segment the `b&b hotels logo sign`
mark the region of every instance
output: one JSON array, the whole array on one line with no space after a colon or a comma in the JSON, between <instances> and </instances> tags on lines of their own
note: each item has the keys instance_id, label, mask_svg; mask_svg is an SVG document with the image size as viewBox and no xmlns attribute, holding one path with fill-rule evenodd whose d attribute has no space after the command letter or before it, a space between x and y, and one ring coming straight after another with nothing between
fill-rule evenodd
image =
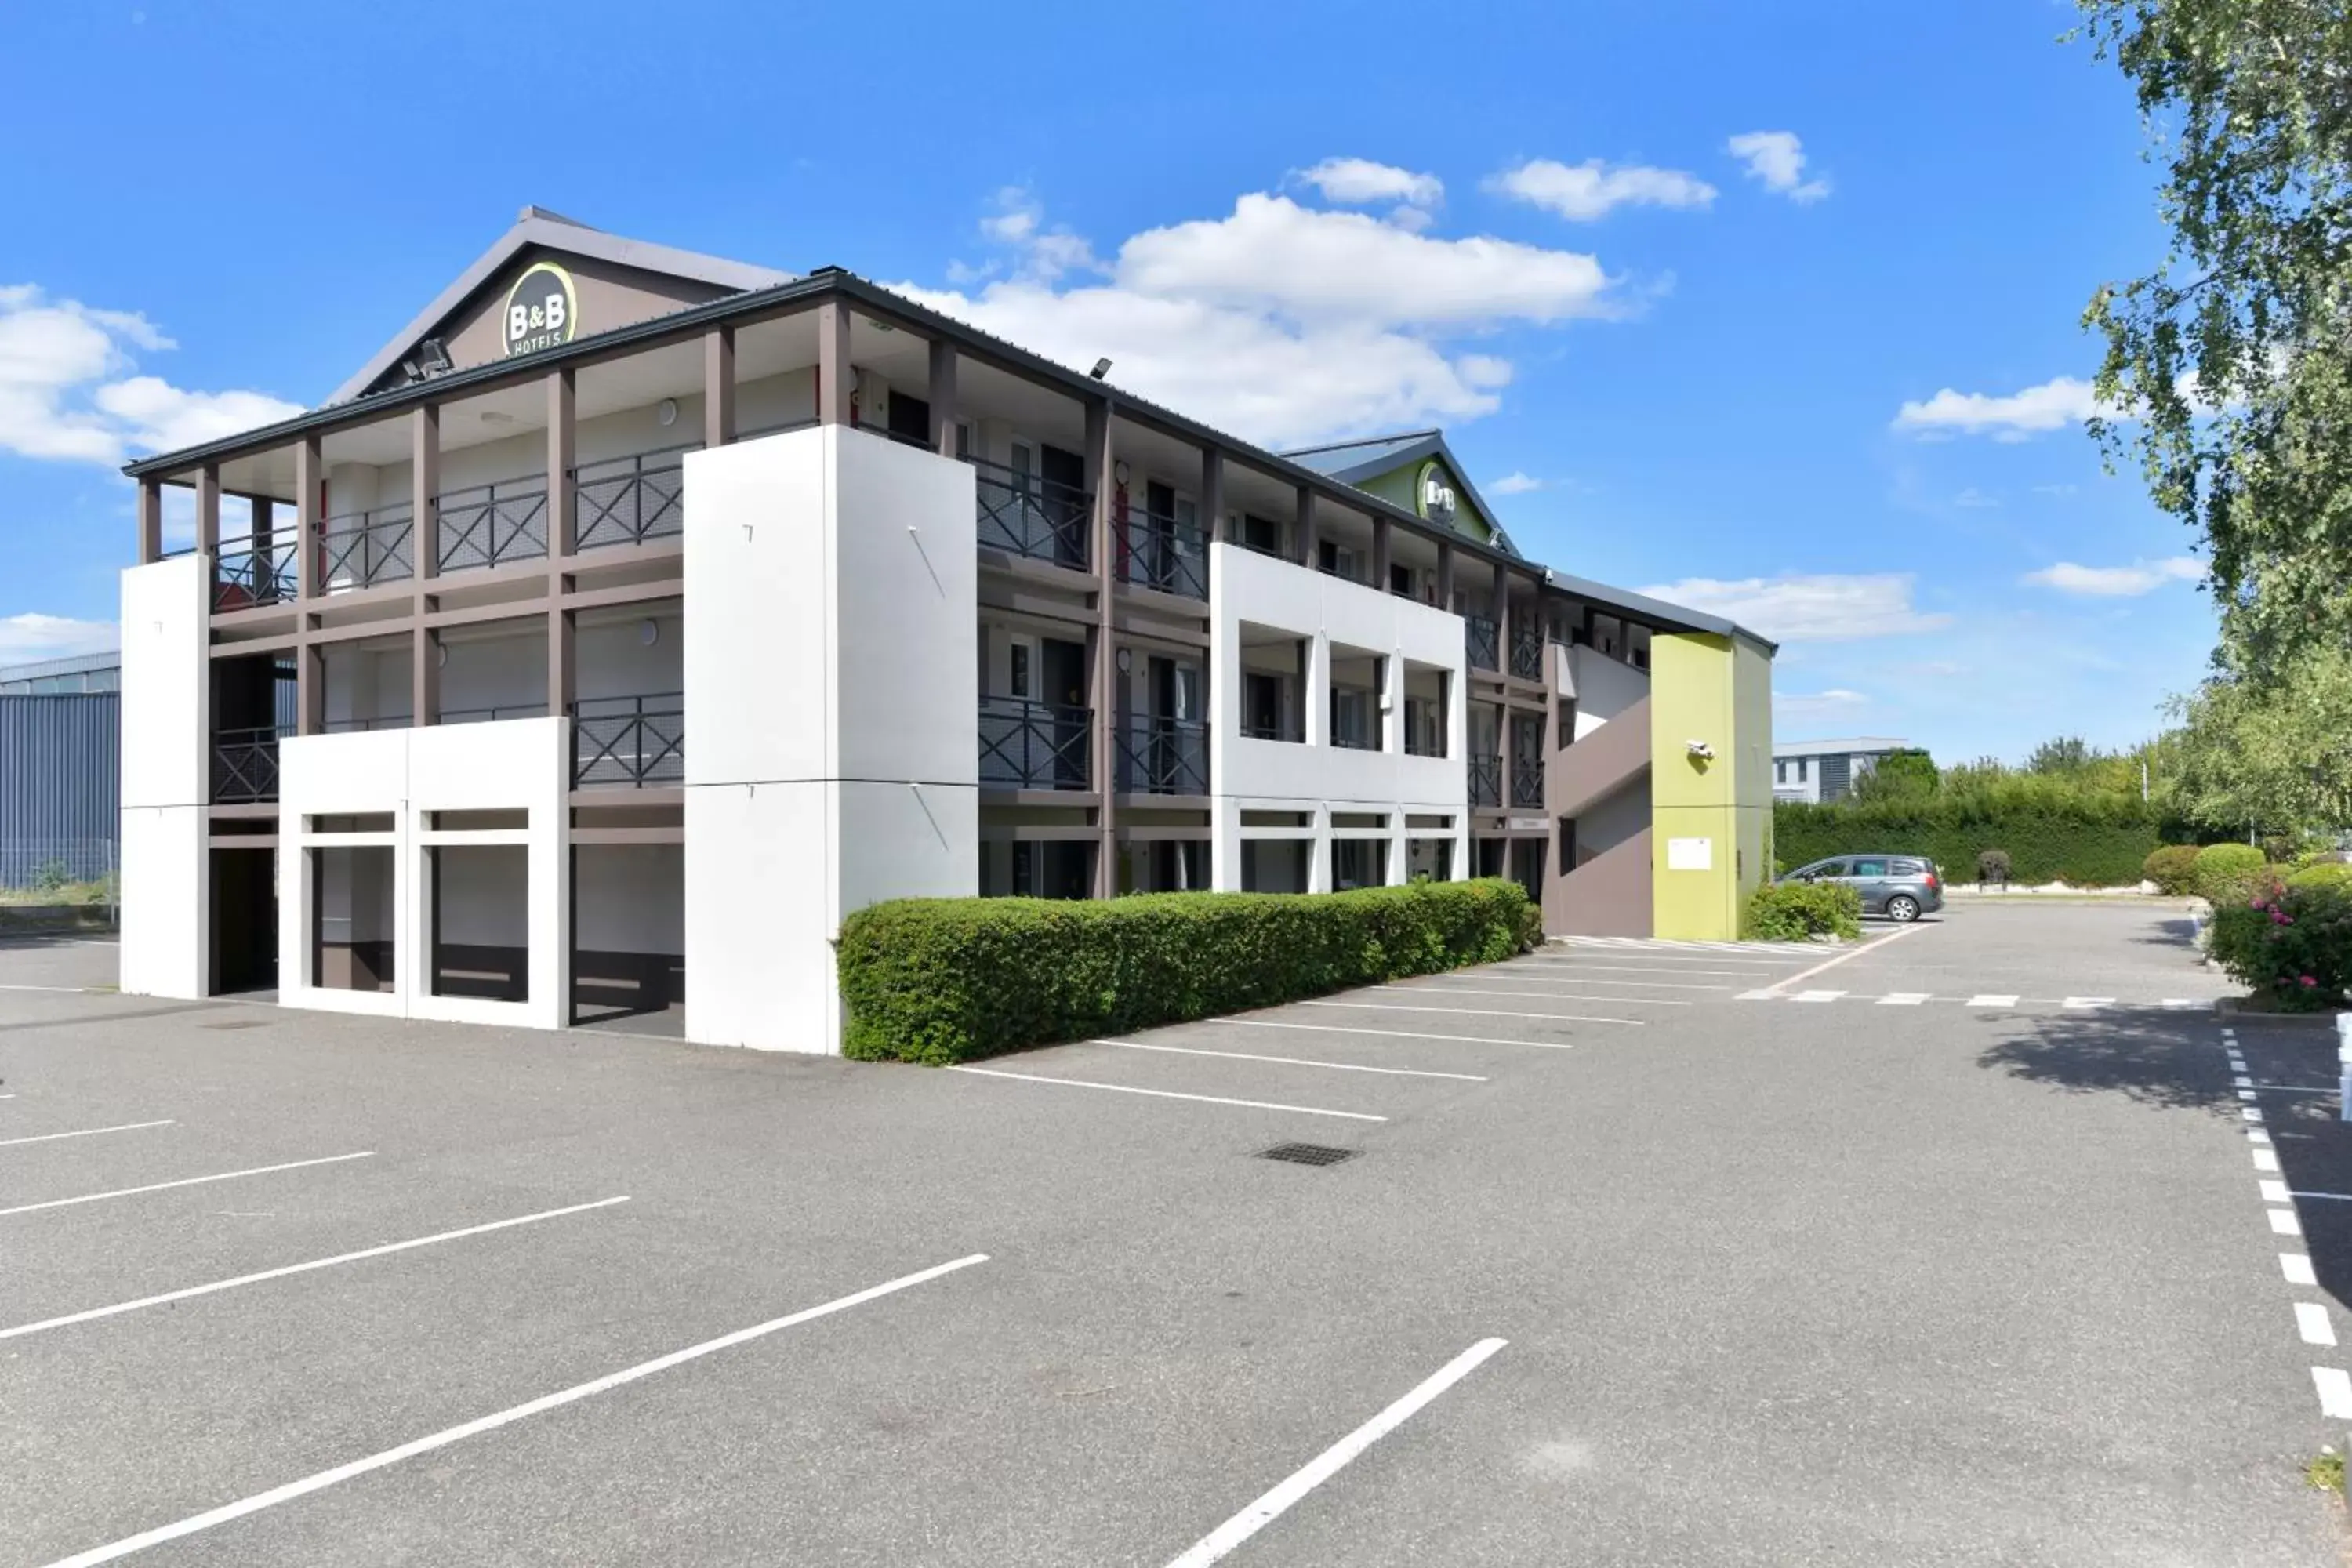
<instances>
[{"instance_id":1,"label":"b&b hotels logo sign","mask_svg":"<svg viewBox=\"0 0 2352 1568\"><path fill-rule=\"evenodd\" d=\"M574 339L578 317L574 282L562 267L542 261L529 268L516 282L507 299L502 332L505 356L513 357L559 346Z\"/></svg>"},{"instance_id":2,"label":"b&b hotels logo sign","mask_svg":"<svg viewBox=\"0 0 2352 1568\"><path fill-rule=\"evenodd\" d=\"M1424 519L1450 528L1454 524L1457 507L1456 493L1444 468L1433 458L1420 466L1415 483L1415 496L1418 513Z\"/></svg>"}]
</instances>

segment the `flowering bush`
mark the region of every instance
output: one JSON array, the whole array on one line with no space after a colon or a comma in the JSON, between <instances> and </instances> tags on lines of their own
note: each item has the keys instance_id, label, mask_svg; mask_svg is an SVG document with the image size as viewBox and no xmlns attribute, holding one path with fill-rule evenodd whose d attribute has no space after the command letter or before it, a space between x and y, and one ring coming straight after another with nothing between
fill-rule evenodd
<instances>
[{"instance_id":1,"label":"flowering bush","mask_svg":"<svg viewBox=\"0 0 2352 1568\"><path fill-rule=\"evenodd\" d=\"M2210 933L2212 958L2236 981L2283 1011L2316 1011L2340 1005L2352 980L2352 892L2340 886L2292 886L2270 882L2244 899L2216 907Z\"/></svg>"}]
</instances>

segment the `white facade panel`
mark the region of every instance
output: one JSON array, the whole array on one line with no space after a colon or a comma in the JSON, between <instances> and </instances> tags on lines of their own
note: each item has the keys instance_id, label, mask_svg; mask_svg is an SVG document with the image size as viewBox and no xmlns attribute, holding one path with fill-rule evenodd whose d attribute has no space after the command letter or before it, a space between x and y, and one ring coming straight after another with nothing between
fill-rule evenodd
<instances>
[{"instance_id":1,"label":"white facade panel","mask_svg":"<svg viewBox=\"0 0 2352 1568\"><path fill-rule=\"evenodd\" d=\"M191 554L126 569L121 574L121 628L120 792L121 895L120 984L128 993L194 1000L209 994L210 913L206 811L212 755L208 642L208 560Z\"/></svg>"},{"instance_id":2,"label":"white facade panel","mask_svg":"<svg viewBox=\"0 0 2352 1568\"><path fill-rule=\"evenodd\" d=\"M194 1000L209 994L209 889L206 810L202 805L125 805L121 812L120 987L124 994Z\"/></svg>"}]
</instances>

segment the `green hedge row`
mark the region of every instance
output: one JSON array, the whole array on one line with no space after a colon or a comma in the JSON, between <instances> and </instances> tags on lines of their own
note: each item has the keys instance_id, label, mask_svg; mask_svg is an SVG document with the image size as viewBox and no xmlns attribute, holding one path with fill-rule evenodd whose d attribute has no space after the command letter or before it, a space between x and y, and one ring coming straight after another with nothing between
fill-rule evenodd
<instances>
[{"instance_id":1,"label":"green hedge row","mask_svg":"<svg viewBox=\"0 0 2352 1568\"><path fill-rule=\"evenodd\" d=\"M1821 935L1853 940L1859 938L1862 910L1859 890L1843 883L1774 882L1760 886L1749 898L1742 917L1741 936L1750 940L1785 942L1807 941Z\"/></svg>"},{"instance_id":2,"label":"green hedge row","mask_svg":"<svg viewBox=\"0 0 2352 1568\"><path fill-rule=\"evenodd\" d=\"M2165 837L2159 816L2136 802L2084 801L2079 805L1930 796L1926 798L1821 805L1793 802L1775 805L1775 855L1788 870L1832 855L1874 852L1908 853L1931 858L1952 881L1973 880L1981 850L2000 849L2010 857L2011 879L2023 885L2062 881L2077 886L2121 886L2140 882L2146 860Z\"/></svg>"},{"instance_id":3,"label":"green hedge row","mask_svg":"<svg viewBox=\"0 0 2352 1568\"><path fill-rule=\"evenodd\" d=\"M847 1014L844 1051L852 1058L947 1064L1034 1045L1130 1030L1277 1004L1339 989L1506 958L1530 944L1531 906L1517 882L1496 879L1302 895L1208 893L1143 895L1100 901L992 899L894 900L856 911L845 921L837 949L838 977Z\"/></svg>"}]
</instances>

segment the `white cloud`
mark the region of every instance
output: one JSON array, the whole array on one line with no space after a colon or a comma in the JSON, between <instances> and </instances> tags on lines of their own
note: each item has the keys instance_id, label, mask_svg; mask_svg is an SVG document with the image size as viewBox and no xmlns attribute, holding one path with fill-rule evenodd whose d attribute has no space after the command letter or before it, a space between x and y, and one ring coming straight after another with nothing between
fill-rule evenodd
<instances>
[{"instance_id":1,"label":"white cloud","mask_svg":"<svg viewBox=\"0 0 2352 1568\"><path fill-rule=\"evenodd\" d=\"M1999 498L1969 486L1954 497L1952 504L1956 507L1964 510L1988 510L2000 508L2002 504Z\"/></svg>"},{"instance_id":2,"label":"white cloud","mask_svg":"<svg viewBox=\"0 0 2352 1568\"><path fill-rule=\"evenodd\" d=\"M1777 131L1747 132L1729 137L1725 150L1746 163L1748 175L1761 182L1766 189L1801 204L1815 202L1830 195L1832 186L1826 177L1807 181L1803 177L1807 160L1799 137L1791 132Z\"/></svg>"},{"instance_id":3,"label":"white cloud","mask_svg":"<svg viewBox=\"0 0 2352 1568\"><path fill-rule=\"evenodd\" d=\"M2022 581L2027 584L2048 587L2069 595L2095 597L2127 597L2144 595L2171 582L2199 582L2205 574L2205 565L2194 558L2183 556L2152 561L2142 560L2127 566L2093 567L2064 561L2025 575Z\"/></svg>"},{"instance_id":4,"label":"white cloud","mask_svg":"<svg viewBox=\"0 0 2352 1568\"><path fill-rule=\"evenodd\" d=\"M1696 577L1643 588L1640 592L1672 603L1725 616L1776 641L1833 641L1863 639L1940 629L1953 623L1951 615L1921 611L1912 602L1915 579L1912 574L1793 574L1727 581Z\"/></svg>"},{"instance_id":5,"label":"white cloud","mask_svg":"<svg viewBox=\"0 0 2352 1568\"><path fill-rule=\"evenodd\" d=\"M1528 476L1522 471L1515 471L1510 474L1490 482L1486 488L1490 493L1507 496L1533 492L1546 488L1547 481Z\"/></svg>"},{"instance_id":6,"label":"white cloud","mask_svg":"<svg viewBox=\"0 0 2352 1568\"><path fill-rule=\"evenodd\" d=\"M1706 208L1717 194L1714 186L1685 172L1640 165L1610 166L1598 158L1571 165L1539 158L1495 174L1486 181L1487 188L1575 222L1600 219L1622 205L1686 208Z\"/></svg>"},{"instance_id":7,"label":"white cloud","mask_svg":"<svg viewBox=\"0 0 2352 1568\"><path fill-rule=\"evenodd\" d=\"M1297 174L1297 179L1317 188L1327 201L1356 205L1394 201L1416 209L1433 206L1444 198L1444 183L1434 174L1414 172L1358 157L1332 157Z\"/></svg>"},{"instance_id":8,"label":"white cloud","mask_svg":"<svg viewBox=\"0 0 2352 1568\"><path fill-rule=\"evenodd\" d=\"M1100 277L1068 278L1078 267L1041 264L1039 246L1056 234L1018 192L1000 195L1001 217L1028 216L1006 226L1021 265L978 289L933 289L904 283L892 286L929 306L1062 362L1083 366L1110 356L1118 385L1267 444L1286 444L1386 426L1464 421L1495 410L1514 373L1510 361L1488 352L1457 352L1451 343L1511 326L1544 326L1622 313L1613 284L1593 256L1480 237L1451 240L1414 232L1369 214L1309 209L1280 195L1245 194L1228 216L1175 224L1129 237L1108 260L1096 261L1082 237L1060 236Z\"/></svg>"},{"instance_id":9,"label":"white cloud","mask_svg":"<svg viewBox=\"0 0 2352 1568\"><path fill-rule=\"evenodd\" d=\"M32 612L0 617L0 665L80 656L113 650L121 644L117 623L79 620Z\"/></svg>"},{"instance_id":10,"label":"white cloud","mask_svg":"<svg viewBox=\"0 0 2352 1568\"><path fill-rule=\"evenodd\" d=\"M299 414L300 406L253 392L185 392L155 376L133 374L133 351L166 352L176 345L138 313L93 309L71 300L50 300L37 285L0 286L0 449L25 457L115 465L135 451L171 450Z\"/></svg>"},{"instance_id":11,"label":"white cloud","mask_svg":"<svg viewBox=\"0 0 2352 1568\"><path fill-rule=\"evenodd\" d=\"M1964 394L1946 386L1926 401L1905 401L1893 422L1895 429L1927 434L1990 434L1999 440L2016 441L2101 416L2115 417L2117 411L2100 403L2090 382L2062 375L2009 395Z\"/></svg>"},{"instance_id":12,"label":"white cloud","mask_svg":"<svg viewBox=\"0 0 2352 1568\"><path fill-rule=\"evenodd\" d=\"M997 212L982 219L980 226L983 237L1013 251L1016 272L1025 278L1049 283L1074 270L1100 271L1101 266L1086 240L1064 228L1045 226L1043 208L1032 193L1021 186L1004 186L996 193ZM993 263L975 270L957 262L949 268L950 279L967 283L997 270Z\"/></svg>"},{"instance_id":13,"label":"white cloud","mask_svg":"<svg viewBox=\"0 0 2352 1568\"><path fill-rule=\"evenodd\" d=\"M1858 691L1834 688L1813 693L1779 692L1772 694L1775 717L1801 720L1828 718L1868 704L1872 699Z\"/></svg>"}]
</instances>

